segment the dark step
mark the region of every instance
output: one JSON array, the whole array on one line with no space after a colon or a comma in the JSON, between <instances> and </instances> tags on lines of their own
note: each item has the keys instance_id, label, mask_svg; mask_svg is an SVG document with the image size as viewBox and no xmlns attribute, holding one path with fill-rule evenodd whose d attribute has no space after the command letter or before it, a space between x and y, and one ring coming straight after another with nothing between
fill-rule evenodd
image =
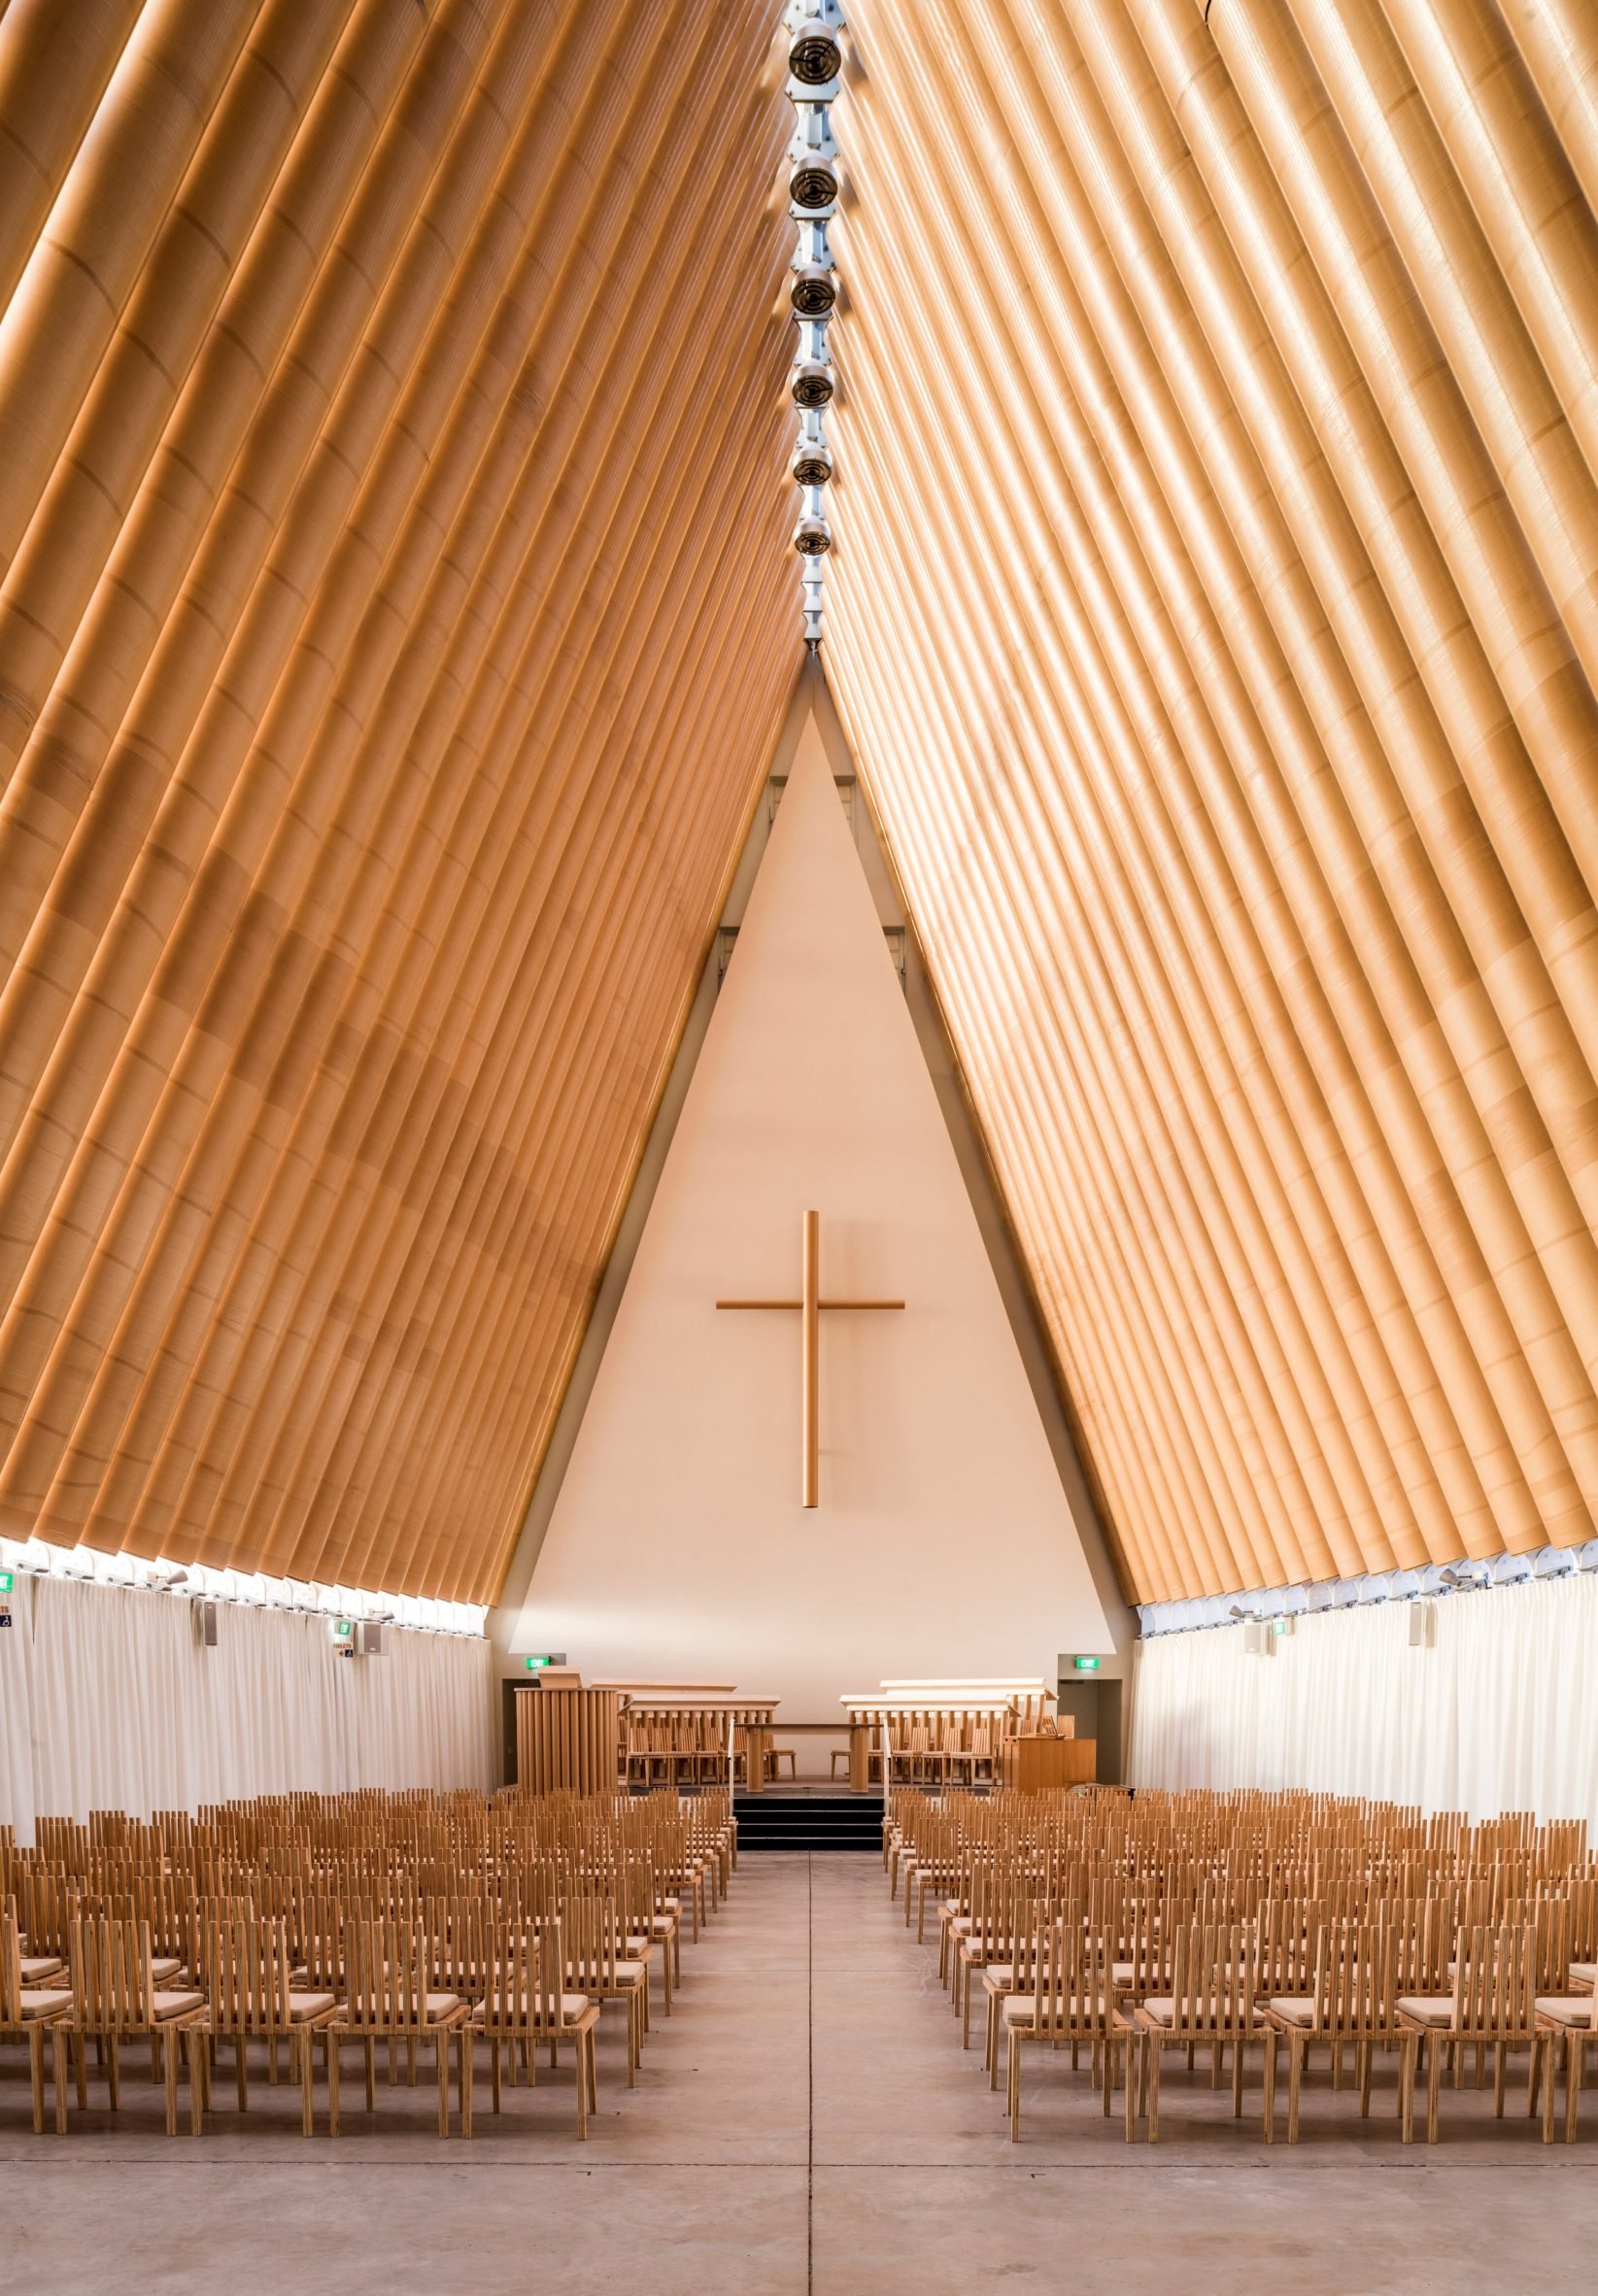
<instances>
[{"instance_id":1,"label":"dark step","mask_svg":"<svg viewBox=\"0 0 1598 2296\"><path fill-rule=\"evenodd\" d=\"M880 1852L883 1812L881 1798L840 1794L738 1796L735 1806L740 1851L813 1851L856 1854Z\"/></svg>"}]
</instances>

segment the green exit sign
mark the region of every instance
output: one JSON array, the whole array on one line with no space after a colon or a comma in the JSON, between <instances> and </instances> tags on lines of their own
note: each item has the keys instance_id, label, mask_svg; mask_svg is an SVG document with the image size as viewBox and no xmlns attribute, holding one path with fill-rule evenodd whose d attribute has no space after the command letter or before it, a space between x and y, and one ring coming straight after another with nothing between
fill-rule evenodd
<instances>
[{"instance_id":1,"label":"green exit sign","mask_svg":"<svg viewBox=\"0 0 1598 2296\"><path fill-rule=\"evenodd\" d=\"M1078 1671L1101 1671L1102 1659L1095 1655L1077 1655L1073 1661L1074 1670Z\"/></svg>"},{"instance_id":2,"label":"green exit sign","mask_svg":"<svg viewBox=\"0 0 1598 2296\"><path fill-rule=\"evenodd\" d=\"M0 1595L10 1595L14 1589L14 1572L10 1570L0 1570Z\"/></svg>"},{"instance_id":3,"label":"green exit sign","mask_svg":"<svg viewBox=\"0 0 1598 2296\"><path fill-rule=\"evenodd\" d=\"M337 1617L331 1623L330 1631L332 1639L337 1642L353 1641L354 1628L352 1620Z\"/></svg>"},{"instance_id":4,"label":"green exit sign","mask_svg":"<svg viewBox=\"0 0 1598 2296\"><path fill-rule=\"evenodd\" d=\"M525 1660L525 1666L527 1671L535 1671L549 1668L551 1661L548 1655L527 1655Z\"/></svg>"}]
</instances>

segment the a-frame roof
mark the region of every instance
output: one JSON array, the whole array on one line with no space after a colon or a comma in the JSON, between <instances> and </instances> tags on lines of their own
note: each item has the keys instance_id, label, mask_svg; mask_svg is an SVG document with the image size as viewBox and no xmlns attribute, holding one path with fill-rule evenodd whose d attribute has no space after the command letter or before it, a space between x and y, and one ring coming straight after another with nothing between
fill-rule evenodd
<instances>
[{"instance_id":1,"label":"a-frame roof","mask_svg":"<svg viewBox=\"0 0 1598 2296\"><path fill-rule=\"evenodd\" d=\"M9 0L0 29L0 1531L446 1597L493 1596L801 657L788 450L784 64L770 0ZM1136 1598L1147 1600L1589 1540L1598 1484L1598 21L1586 0L854 0L836 132L845 156L825 666L901 878Z\"/></svg>"}]
</instances>

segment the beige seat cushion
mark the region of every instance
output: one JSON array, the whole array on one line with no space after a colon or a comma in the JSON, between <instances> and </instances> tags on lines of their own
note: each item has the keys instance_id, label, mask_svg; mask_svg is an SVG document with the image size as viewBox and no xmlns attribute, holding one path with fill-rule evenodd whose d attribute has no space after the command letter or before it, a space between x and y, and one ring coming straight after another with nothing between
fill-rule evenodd
<instances>
[{"instance_id":1,"label":"beige seat cushion","mask_svg":"<svg viewBox=\"0 0 1598 2296\"><path fill-rule=\"evenodd\" d=\"M180 1957L156 1955L153 1957L151 1968L153 1983L157 1986L171 1985L173 1979L179 1975L184 1966Z\"/></svg>"},{"instance_id":2,"label":"beige seat cushion","mask_svg":"<svg viewBox=\"0 0 1598 2296\"><path fill-rule=\"evenodd\" d=\"M1598 1986L1598 1962L1576 1961L1571 1963L1569 1971L1569 1980L1574 1988L1591 1990Z\"/></svg>"},{"instance_id":3,"label":"beige seat cushion","mask_svg":"<svg viewBox=\"0 0 1598 2296\"><path fill-rule=\"evenodd\" d=\"M1535 2006L1539 2017L1561 2027L1593 2028L1595 2000L1590 1994L1575 1997L1538 1997Z\"/></svg>"},{"instance_id":4,"label":"beige seat cushion","mask_svg":"<svg viewBox=\"0 0 1598 2296\"><path fill-rule=\"evenodd\" d=\"M1006 2025L1030 2026L1035 2021L1036 2000L1031 1994L1010 1994L1002 2003L1002 2015ZM1072 2022L1069 2015L1062 2020L1068 2025ZM1082 2029L1085 2034L1091 2028L1084 2023ZM1099 2009L1102 2015L1104 2005L1101 1998Z\"/></svg>"},{"instance_id":5,"label":"beige seat cushion","mask_svg":"<svg viewBox=\"0 0 1598 2296\"><path fill-rule=\"evenodd\" d=\"M204 2008L205 1996L197 1991L169 1991L155 1990L153 1995L153 2014L158 2022L187 2015Z\"/></svg>"},{"instance_id":6,"label":"beige seat cushion","mask_svg":"<svg viewBox=\"0 0 1598 2296\"><path fill-rule=\"evenodd\" d=\"M64 1966L61 1957L53 1955L33 1955L23 1954L20 1958L20 1977L24 1987L40 1985L46 1980L60 1974Z\"/></svg>"},{"instance_id":7,"label":"beige seat cushion","mask_svg":"<svg viewBox=\"0 0 1598 2296\"><path fill-rule=\"evenodd\" d=\"M1174 2026L1175 2003L1171 1997L1151 1997L1139 2005L1139 2014L1152 2026L1170 2028ZM1259 2023L1257 2014L1251 2012L1250 2025ZM1209 2028L1202 2028L1203 2038L1209 2039ZM1224 2039L1225 2034L1214 2037Z\"/></svg>"},{"instance_id":8,"label":"beige seat cushion","mask_svg":"<svg viewBox=\"0 0 1598 2296\"><path fill-rule=\"evenodd\" d=\"M1275 1996L1270 1998L1268 2006L1271 2011L1287 2023L1305 2027L1312 2026L1315 2009L1314 1997L1297 1996Z\"/></svg>"},{"instance_id":9,"label":"beige seat cushion","mask_svg":"<svg viewBox=\"0 0 1598 2296\"><path fill-rule=\"evenodd\" d=\"M300 2022L315 2019L336 2007L336 1997L332 1992L291 1991L289 1998L289 2017L291 2022Z\"/></svg>"},{"instance_id":10,"label":"beige seat cushion","mask_svg":"<svg viewBox=\"0 0 1598 2296\"><path fill-rule=\"evenodd\" d=\"M1014 1980L1013 1964L992 1964L985 1969L983 1981L986 1988L992 1993L1005 1993L1012 1987Z\"/></svg>"},{"instance_id":11,"label":"beige seat cushion","mask_svg":"<svg viewBox=\"0 0 1598 2296\"><path fill-rule=\"evenodd\" d=\"M579 2020L589 2008L589 1997L580 1993L563 1993L561 1997L561 2016L563 2022L573 2023ZM481 2025L487 2021L487 2003L479 2003L473 2010L471 2022ZM527 2013L527 2005L525 1995L519 2006L521 2013Z\"/></svg>"},{"instance_id":12,"label":"beige seat cushion","mask_svg":"<svg viewBox=\"0 0 1598 2296\"><path fill-rule=\"evenodd\" d=\"M44 1990L23 1987L19 1999L22 2020L29 2021L58 2015L72 2008L72 1995L58 1990Z\"/></svg>"},{"instance_id":13,"label":"beige seat cushion","mask_svg":"<svg viewBox=\"0 0 1598 2296\"><path fill-rule=\"evenodd\" d=\"M1450 1996L1408 1996L1398 1998L1397 2007L1400 2012L1428 2027L1445 2029L1453 2023L1454 1999Z\"/></svg>"},{"instance_id":14,"label":"beige seat cushion","mask_svg":"<svg viewBox=\"0 0 1598 2296\"><path fill-rule=\"evenodd\" d=\"M425 2013L428 2020L433 2021L446 2017L460 2006L459 1996L453 1992L443 1991L436 1992L430 1991L425 1995Z\"/></svg>"}]
</instances>

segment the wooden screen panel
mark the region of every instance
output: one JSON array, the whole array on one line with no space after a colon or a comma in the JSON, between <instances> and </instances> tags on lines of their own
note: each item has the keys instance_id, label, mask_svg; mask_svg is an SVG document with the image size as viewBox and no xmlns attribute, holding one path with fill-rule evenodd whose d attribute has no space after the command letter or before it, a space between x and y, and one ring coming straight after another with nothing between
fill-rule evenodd
<instances>
[{"instance_id":1,"label":"wooden screen panel","mask_svg":"<svg viewBox=\"0 0 1598 2296\"><path fill-rule=\"evenodd\" d=\"M582 1794L614 1791L617 1786L620 1699L617 1694L599 1691L534 1687L517 1693L518 1785L538 1793L565 1790Z\"/></svg>"}]
</instances>

